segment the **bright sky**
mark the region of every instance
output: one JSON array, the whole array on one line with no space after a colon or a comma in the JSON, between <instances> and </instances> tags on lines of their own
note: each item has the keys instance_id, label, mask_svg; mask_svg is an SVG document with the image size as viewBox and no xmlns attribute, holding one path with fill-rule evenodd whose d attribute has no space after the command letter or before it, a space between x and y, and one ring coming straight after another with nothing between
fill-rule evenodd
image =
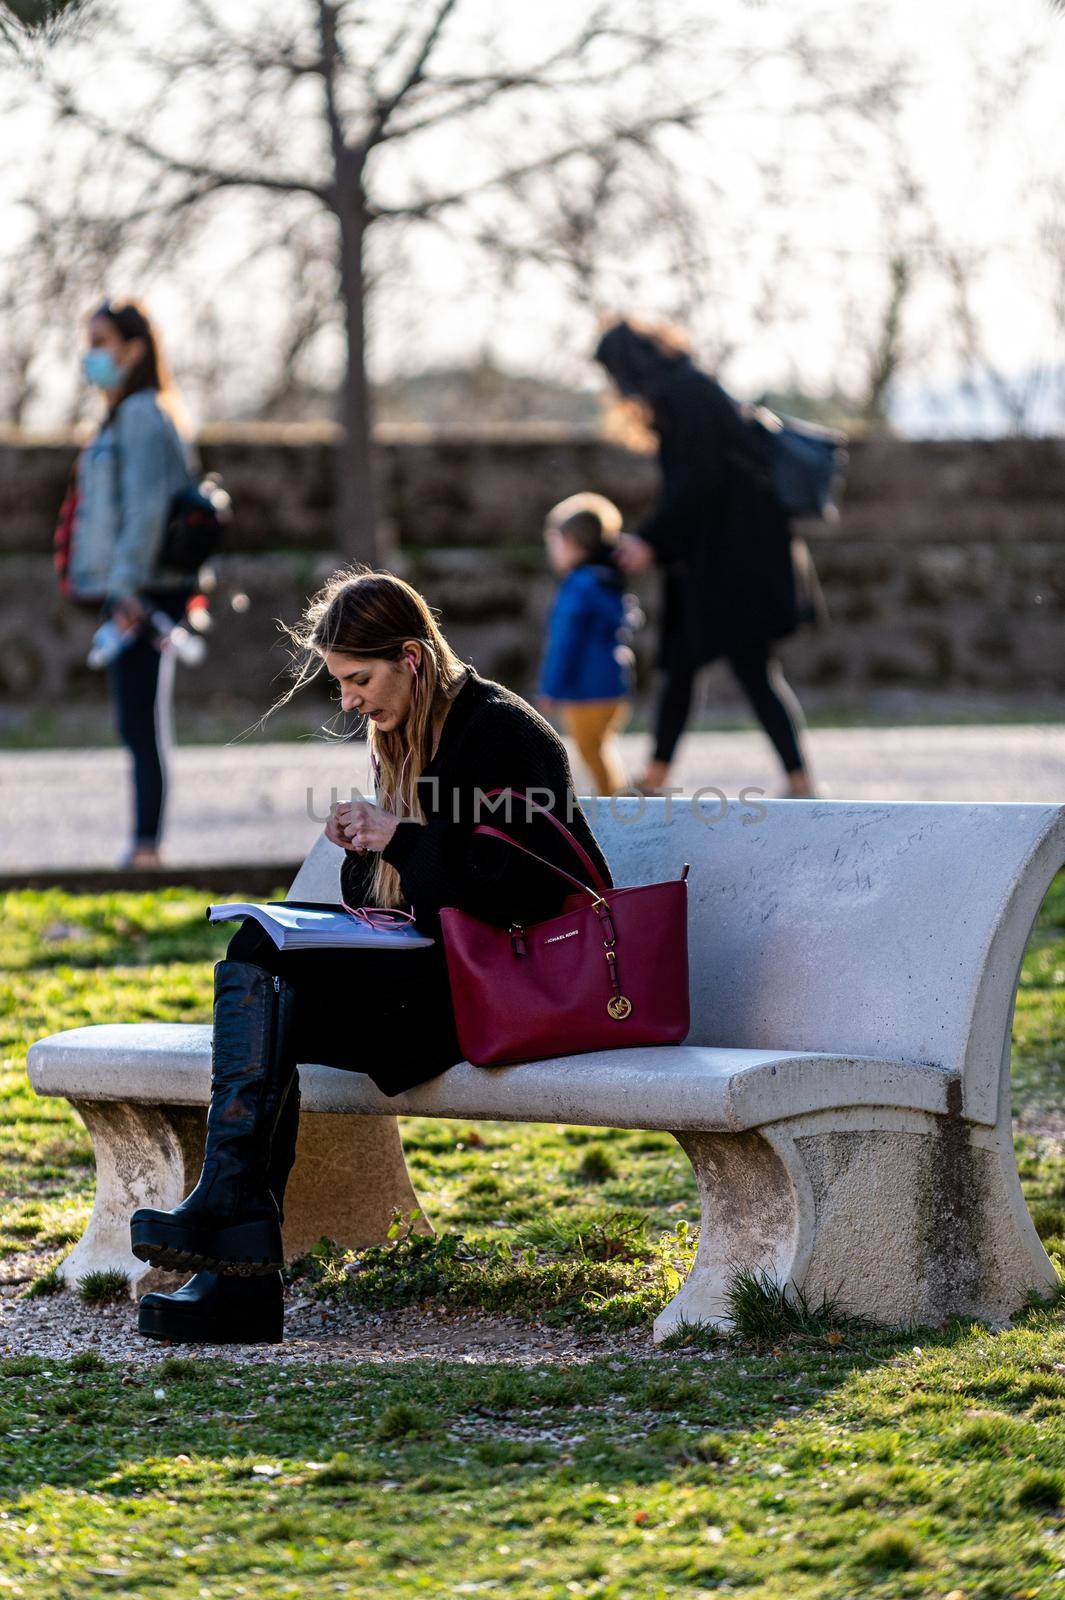
<instances>
[{"instance_id":1,"label":"bright sky","mask_svg":"<svg viewBox=\"0 0 1065 1600\"><path fill-rule=\"evenodd\" d=\"M868 0L750 0L733 6L710 40L689 50L673 82L680 93L725 82L724 96L693 134L674 132L666 139L697 221L693 250L701 264L690 319L698 348L709 358L723 352L722 376L742 395L795 382L812 390L859 384L887 291L887 258L899 250L914 263L914 287L903 318L908 368L898 408L924 430L937 426L916 391L954 390L965 375L946 276L933 256L945 244L971 273L970 311L989 358L1012 382L1039 366L1065 368L1065 170L1061 168L1065 66L1065 20L1044 0ZM559 272L520 263L504 286L456 217L452 230L412 230L401 248L379 236L377 261L382 277L373 320L372 363L377 376L491 353L502 363L572 382L598 381L585 359L596 323ZM275 259L247 264L258 224L252 207L229 201L193 253L154 263L144 284L100 286L145 293L165 328L179 374L206 304L219 325L219 370L187 385L200 413L222 414L263 377L283 290ZM793 106L813 95L771 52L800 23L835 51L859 45L880 62L902 61L904 81L896 116L859 128L832 110L796 117ZM468 70L489 31L507 59L536 57L573 21L574 0L465 0L441 65ZM636 219L612 241L604 292L617 307L674 315L684 302L661 234ZM381 191L388 195L449 183L485 157L485 148L455 128L386 157L380 172ZM152 80L107 49L82 47L80 81L85 96L103 115L145 123ZM18 188L46 146L40 114L18 92L0 121L3 143L26 157L0 174L0 239L19 238ZM134 46L174 37L185 0L118 0ZM536 146L541 127L510 114L487 125L513 158ZM313 167L313 141L294 123L277 138L286 162ZM722 70L722 60L740 46L765 51L769 59L749 78ZM191 88L163 124L171 149L186 139ZM231 28L262 12L261 0L226 0L221 10ZM337 342L327 335L313 354L316 374L336 369ZM58 371L34 417L44 424L61 393ZM309 14L308 0L272 0L273 15ZM1065 415L1065 399L1048 396L1044 424ZM681 0L661 0L659 14L672 23L681 17ZM921 198L902 200L898 172L904 167ZM766 200L766 164L775 164L775 198ZM397 3L377 11L394 24Z\"/></svg>"}]
</instances>

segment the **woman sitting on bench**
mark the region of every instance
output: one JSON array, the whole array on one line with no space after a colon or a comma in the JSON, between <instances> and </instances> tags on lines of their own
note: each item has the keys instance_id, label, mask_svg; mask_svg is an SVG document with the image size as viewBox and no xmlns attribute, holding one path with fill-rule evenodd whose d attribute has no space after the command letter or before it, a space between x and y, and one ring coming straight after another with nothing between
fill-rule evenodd
<instances>
[{"instance_id":1,"label":"woman sitting on bench","mask_svg":"<svg viewBox=\"0 0 1065 1600\"><path fill-rule=\"evenodd\" d=\"M495 790L530 791L573 831L609 883L609 870L574 796L566 748L547 722L520 697L463 664L448 644L421 594L391 574L357 570L337 573L314 600L291 637L300 653L292 695L324 667L339 685L341 708L364 718L376 780L375 800L334 805L325 832L346 851L339 887L345 905L405 909L435 944L416 948L280 951L257 923L246 917L215 969L212 1086L203 1169L193 1192L171 1212L142 1207L131 1218L133 1249L139 1259L195 1272L175 1294L150 1293L140 1301L139 1328L150 1336L185 1342L276 1342L283 1336L282 1211L285 1183L294 1160L299 1114L298 1061L365 1072L386 1095L397 1095L461 1060L437 914L452 905L497 925L541 920L560 911L567 887L551 870L497 839L471 833L476 820L494 821L482 801ZM547 819L516 800L501 814L511 834L537 853L580 877L565 839Z\"/></svg>"}]
</instances>

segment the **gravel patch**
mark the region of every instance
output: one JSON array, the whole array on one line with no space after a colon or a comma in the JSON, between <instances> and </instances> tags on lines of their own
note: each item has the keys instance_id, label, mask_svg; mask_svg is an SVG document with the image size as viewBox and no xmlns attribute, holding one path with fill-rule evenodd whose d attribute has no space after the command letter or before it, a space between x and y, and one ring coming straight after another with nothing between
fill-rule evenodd
<instances>
[{"instance_id":1,"label":"gravel patch","mask_svg":"<svg viewBox=\"0 0 1065 1600\"><path fill-rule=\"evenodd\" d=\"M286 1294L285 1341L279 1345L216 1346L176 1345L144 1338L136 1330L136 1309L130 1301L98 1307L84 1305L70 1290L28 1301L19 1285L0 1287L0 1357L35 1356L64 1361L83 1351L92 1351L111 1364L149 1366L176 1353L208 1361L220 1359L259 1365L289 1365L343 1362L390 1364L427 1359L473 1364L495 1363L526 1367L575 1364L609 1357L646 1358L656 1354L649 1329L613 1335L589 1334L518 1319L464 1314L437 1307L411 1308L379 1313L309 1301L296 1289Z\"/></svg>"}]
</instances>

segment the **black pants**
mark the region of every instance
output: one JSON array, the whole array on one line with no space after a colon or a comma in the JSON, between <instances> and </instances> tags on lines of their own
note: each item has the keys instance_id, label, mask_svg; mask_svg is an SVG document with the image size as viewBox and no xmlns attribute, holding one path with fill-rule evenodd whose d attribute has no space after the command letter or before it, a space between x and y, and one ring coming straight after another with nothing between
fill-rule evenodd
<instances>
[{"instance_id":1,"label":"black pants","mask_svg":"<svg viewBox=\"0 0 1065 1600\"><path fill-rule=\"evenodd\" d=\"M255 920L246 917L228 943L226 959L255 963L289 983L295 990L291 1044L298 1061L363 1072L387 1095L395 1095L435 1076L461 1059L441 945L406 951L365 949L281 951Z\"/></svg>"},{"instance_id":2,"label":"black pants","mask_svg":"<svg viewBox=\"0 0 1065 1600\"><path fill-rule=\"evenodd\" d=\"M160 652L154 631L145 623L135 639L107 667L108 682L118 735L131 754L134 797L134 847L156 847L161 834L166 794L166 756L171 740L170 736L175 658L170 651ZM182 619L190 592L160 592L143 597L150 610L162 610L173 622Z\"/></svg>"},{"instance_id":3,"label":"black pants","mask_svg":"<svg viewBox=\"0 0 1065 1600\"><path fill-rule=\"evenodd\" d=\"M804 764L799 746L800 708L775 659L768 642L757 642L728 653L726 659L787 772L801 770ZM665 667L656 716L654 760L670 763L689 716L695 677L700 668L676 659Z\"/></svg>"}]
</instances>

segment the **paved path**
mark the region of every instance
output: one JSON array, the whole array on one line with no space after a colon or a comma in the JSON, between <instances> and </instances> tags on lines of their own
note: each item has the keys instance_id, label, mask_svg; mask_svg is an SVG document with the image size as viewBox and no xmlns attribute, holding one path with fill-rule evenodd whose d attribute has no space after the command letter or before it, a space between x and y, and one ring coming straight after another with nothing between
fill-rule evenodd
<instances>
[{"instance_id":1,"label":"paved path","mask_svg":"<svg viewBox=\"0 0 1065 1600\"><path fill-rule=\"evenodd\" d=\"M169 864L289 861L302 857L321 829L334 786L343 798L352 784L366 786L365 745L342 742L246 743L230 746L187 746L174 752L165 856ZM811 753L822 792L833 799L1065 801L1065 724L824 730L809 734ZM128 826L126 755L118 749L0 752L0 872L111 866L123 846ZM702 786L715 786L734 798L745 785L778 794L782 782L763 736L753 732L691 734L684 745L676 779L687 794ZM646 737L635 735L622 740L630 771L637 771L647 748Z\"/></svg>"}]
</instances>

